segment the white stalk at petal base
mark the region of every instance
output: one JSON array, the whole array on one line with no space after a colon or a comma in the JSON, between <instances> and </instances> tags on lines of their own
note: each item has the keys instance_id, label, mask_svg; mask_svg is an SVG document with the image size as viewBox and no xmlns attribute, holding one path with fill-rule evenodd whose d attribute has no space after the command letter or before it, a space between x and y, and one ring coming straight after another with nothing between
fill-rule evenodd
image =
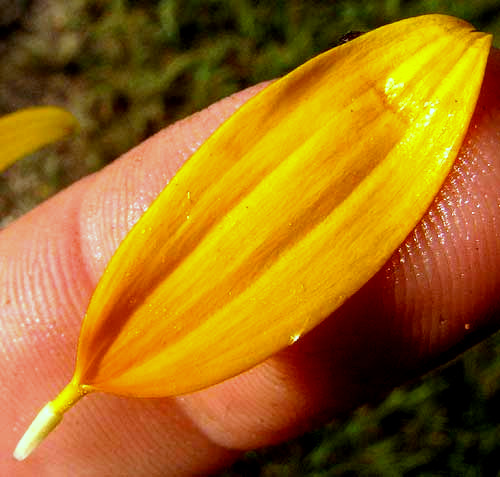
<instances>
[{"instance_id":1,"label":"white stalk at petal base","mask_svg":"<svg viewBox=\"0 0 500 477\"><path fill-rule=\"evenodd\" d=\"M13 455L15 459L21 461L28 457L47 436L50 432L54 430L61 421L64 414L71 407L88 392L81 386L71 381L61 392L55 399L49 402L42 408L18 443Z\"/></svg>"},{"instance_id":2,"label":"white stalk at petal base","mask_svg":"<svg viewBox=\"0 0 500 477\"><path fill-rule=\"evenodd\" d=\"M56 411L53 407L52 402L48 402L41 410L31 424L19 442L14 452L15 459L21 461L28 457L31 453L62 420L63 414Z\"/></svg>"}]
</instances>

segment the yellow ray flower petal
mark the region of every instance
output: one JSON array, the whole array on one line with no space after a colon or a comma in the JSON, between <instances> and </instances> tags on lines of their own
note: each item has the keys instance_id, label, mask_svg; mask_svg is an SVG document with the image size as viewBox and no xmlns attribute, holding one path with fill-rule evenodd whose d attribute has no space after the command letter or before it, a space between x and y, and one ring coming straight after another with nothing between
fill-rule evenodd
<instances>
[{"instance_id":1,"label":"yellow ray flower petal","mask_svg":"<svg viewBox=\"0 0 500 477\"><path fill-rule=\"evenodd\" d=\"M110 262L93 295L81 331L75 376L59 397L45 406L41 416L17 451L21 459L58 421L62 413L85 393L96 390L131 396L167 396L199 390L242 372L291 343L318 324L372 277L418 222L439 189L456 156L468 126L479 93L491 39L460 20L438 14L405 20L376 30L317 57L262 91L221 126L183 167L130 232Z\"/></svg>"},{"instance_id":2,"label":"yellow ray flower petal","mask_svg":"<svg viewBox=\"0 0 500 477\"><path fill-rule=\"evenodd\" d=\"M58 107L46 106L25 109L0 117L0 172L20 158L50 143L58 140L75 130L77 126L77 122L73 115Z\"/></svg>"}]
</instances>

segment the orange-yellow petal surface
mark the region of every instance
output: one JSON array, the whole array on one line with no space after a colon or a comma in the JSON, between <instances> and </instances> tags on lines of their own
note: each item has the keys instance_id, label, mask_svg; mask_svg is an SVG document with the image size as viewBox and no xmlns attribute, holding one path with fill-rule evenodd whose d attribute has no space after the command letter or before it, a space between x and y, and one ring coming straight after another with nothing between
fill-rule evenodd
<instances>
[{"instance_id":1,"label":"orange-yellow petal surface","mask_svg":"<svg viewBox=\"0 0 500 477\"><path fill-rule=\"evenodd\" d=\"M318 324L373 276L420 219L440 187L458 151L476 103L490 46L490 36L475 31L469 24L448 16L428 15L385 26L319 56L272 84L240 109L187 162L124 240L109 264L91 300L82 328L74 381L88 389L138 396L166 396L198 390L240 373L284 347Z\"/></svg>"},{"instance_id":2,"label":"orange-yellow petal surface","mask_svg":"<svg viewBox=\"0 0 500 477\"><path fill-rule=\"evenodd\" d=\"M23 109L7 115L0 118L0 172L20 158L50 143L58 140L74 131L77 126L77 122L73 115L59 107L46 106Z\"/></svg>"}]
</instances>

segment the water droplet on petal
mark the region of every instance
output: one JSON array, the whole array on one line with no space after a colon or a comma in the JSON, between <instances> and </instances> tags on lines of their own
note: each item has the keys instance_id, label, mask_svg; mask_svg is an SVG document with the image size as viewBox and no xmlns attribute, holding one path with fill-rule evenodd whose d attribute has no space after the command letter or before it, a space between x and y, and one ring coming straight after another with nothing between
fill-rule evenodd
<instances>
[{"instance_id":1,"label":"water droplet on petal","mask_svg":"<svg viewBox=\"0 0 500 477\"><path fill-rule=\"evenodd\" d=\"M289 341L290 345L295 343L300 339L301 335L301 333L294 333L289 337Z\"/></svg>"}]
</instances>

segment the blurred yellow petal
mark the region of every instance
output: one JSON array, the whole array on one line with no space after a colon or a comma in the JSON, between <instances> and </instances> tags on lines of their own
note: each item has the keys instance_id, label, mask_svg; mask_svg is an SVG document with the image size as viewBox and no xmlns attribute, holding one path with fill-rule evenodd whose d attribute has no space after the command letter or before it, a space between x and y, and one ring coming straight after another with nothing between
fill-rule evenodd
<instances>
[{"instance_id":1,"label":"blurred yellow petal","mask_svg":"<svg viewBox=\"0 0 500 477\"><path fill-rule=\"evenodd\" d=\"M28 108L0 117L0 172L22 157L48 144L56 141L73 132L77 126L77 122L72 114L58 107L47 106Z\"/></svg>"},{"instance_id":2,"label":"blurred yellow petal","mask_svg":"<svg viewBox=\"0 0 500 477\"><path fill-rule=\"evenodd\" d=\"M376 30L317 57L262 91L222 125L179 171L118 248L93 294L81 331L75 377L59 397L47 405L16 455L24 458L27 449L60 420L60 415L85 393L96 390L131 396L166 396L191 392L214 384L250 368L296 340L328 316L377 272L424 214L449 171L466 132L480 90L491 39L460 20L439 14L405 20Z\"/></svg>"}]
</instances>

